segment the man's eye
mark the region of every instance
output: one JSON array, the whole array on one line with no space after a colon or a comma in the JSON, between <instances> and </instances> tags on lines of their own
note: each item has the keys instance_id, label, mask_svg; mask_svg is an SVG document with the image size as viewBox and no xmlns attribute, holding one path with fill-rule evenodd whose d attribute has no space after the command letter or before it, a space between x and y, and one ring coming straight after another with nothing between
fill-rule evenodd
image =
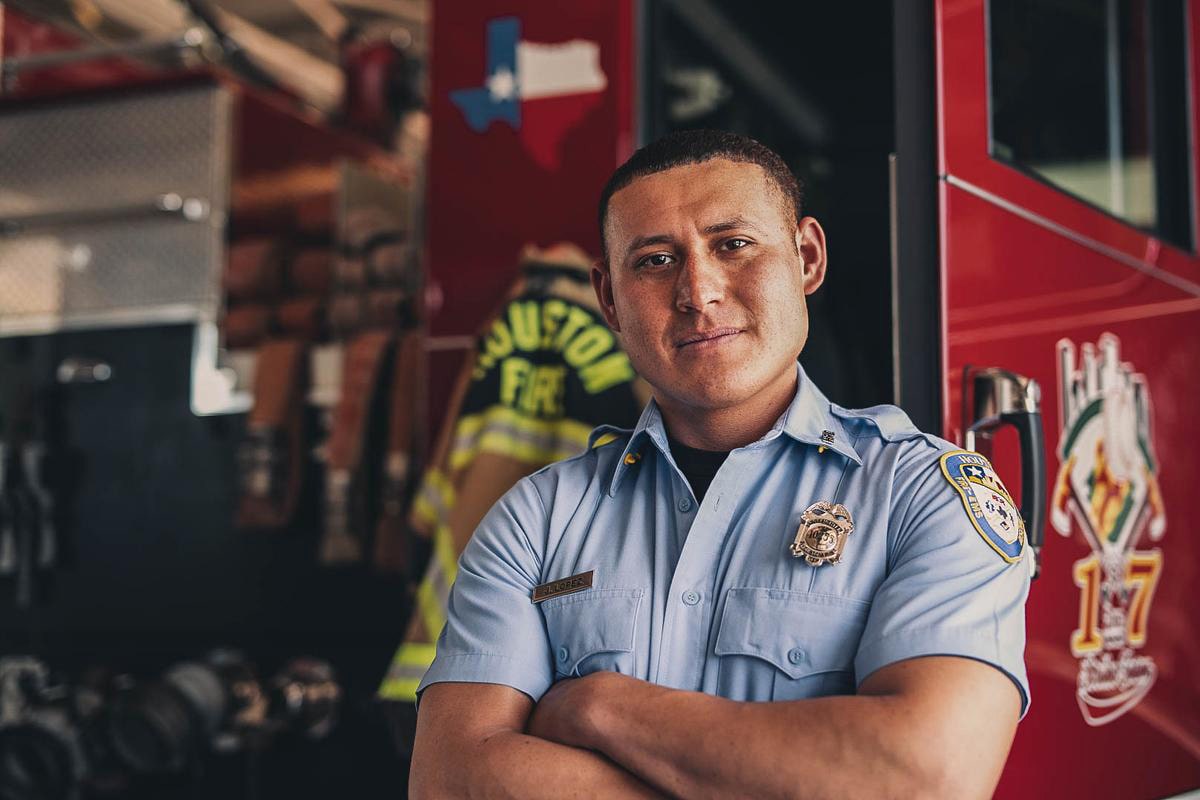
<instances>
[{"instance_id":1,"label":"man's eye","mask_svg":"<svg viewBox=\"0 0 1200 800\"><path fill-rule=\"evenodd\" d=\"M666 266L672 262L673 257L668 254L662 253L657 253L645 257L638 262L637 266L641 267L645 266L656 267Z\"/></svg>"},{"instance_id":2,"label":"man's eye","mask_svg":"<svg viewBox=\"0 0 1200 800\"><path fill-rule=\"evenodd\" d=\"M731 250L744 248L750 244L748 240L740 238L735 238L724 241L725 248Z\"/></svg>"}]
</instances>

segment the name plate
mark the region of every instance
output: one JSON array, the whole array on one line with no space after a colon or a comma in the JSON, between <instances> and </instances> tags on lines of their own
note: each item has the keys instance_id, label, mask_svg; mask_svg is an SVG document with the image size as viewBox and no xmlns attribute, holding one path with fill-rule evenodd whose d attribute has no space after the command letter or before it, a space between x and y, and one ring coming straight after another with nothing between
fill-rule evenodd
<instances>
[{"instance_id":1,"label":"name plate","mask_svg":"<svg viewBox=\"0 0 1200 800\"><path fill-rule=\"evenodd\" d=\"M531 601L535 604L551 598L584 590L592 587L593 583L594 569L589 571L565 578L540 585L534 588Z\"/></svg>"}]
</instances>

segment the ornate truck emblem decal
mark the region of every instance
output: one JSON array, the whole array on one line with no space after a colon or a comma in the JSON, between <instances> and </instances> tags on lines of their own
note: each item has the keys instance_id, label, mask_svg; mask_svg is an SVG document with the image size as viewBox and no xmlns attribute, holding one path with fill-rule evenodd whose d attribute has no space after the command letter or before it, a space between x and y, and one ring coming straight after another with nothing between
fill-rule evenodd
<instances>
[{"instance_id":1,"label":"ornate truck emblem decal","mask_svg":"<svg viewBox=\"0 0 1200 800\"><path fill-rule=\"evenodd\" d=\"M1139 653L1147 640L1149 611L1163 562L1161 549L1138 549L1138 545L1162 539L1166 525L1150 431L1150 400L1144 377L1119 360L1119 338L1105 332L1096 346L1085 342L1080 348L1081 363L1077 364L1075 344L1066 339L1057 342L1062 426L1058 450L1060 463L1051 506L1050 523L1062 536L1071 536L1073 518L1093 553L1074 563L1073 579L1081 591L1078 627L1071 636L1071 651L1080 661L1076 696L1085 722L1094 727L1112 722L1137 704L1152 687L1158 672L1153 658Z\"/></svg>"}]
</instances>

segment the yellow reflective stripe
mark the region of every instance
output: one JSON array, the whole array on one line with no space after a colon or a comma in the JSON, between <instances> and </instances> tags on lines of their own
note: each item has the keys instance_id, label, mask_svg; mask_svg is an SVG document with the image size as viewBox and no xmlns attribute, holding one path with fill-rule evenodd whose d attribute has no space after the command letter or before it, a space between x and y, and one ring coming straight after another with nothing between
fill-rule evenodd
<instances>
[{"instance_id":1,"label":"yellow reflective stripe","mask_svg":"<svg viewBox=\"0 0 1200 800\"><path fill-rule=\"evenodd\" d=\"M385 680L394 680L421 679L432 663L436 654L436 645L418 642L406 642L399 647L396 652L385 676Z\"/></svg>"},{"instance_id":2,"label":"yellow reflective stripe","mask_svg":"<svg viewBox=\"0 0 1200 800\"><path fill-rule=\"evenodd\" d=\"M422 582L417 591L417 605L427 632L430 637L436 639L439 635L446 622L445 611L437 595L436 589L432 581L427 580Z\"/></svg>"},{"instance_id":3,"label":"yellow reflective stripe","mask_svg":"<svg viewBox=\"0 0 1200 800\"><path fill-rule=\"evenodd\" d=\"M420 667L427 668L433 661L436 654L436 645L431 643L413 642L406 642L399 647L394 656L392 664L403 667Z\"/></svg>"},{"instance_id":4,"label":"yellow reflective stripe","mask_svg":"<svg viewBox=\"0 0 1200 800\"><path fill-rule=\"evenodd\" d=\"M546 446L560 439L578 440L586 444L590 431L589 426L572 419L564 418L549 420L531 418L504 406L493 406L488 409L467 419L456 431L454 451L458 452L474 449L480 437L492 430L500 429L508 431L512 436L537 441Z\"/></svg>"},{"instance_id":5,"label":"yellow reflective stripe","mask_svg":"<svg viewBox=\"0 0 1200 800\"><path fill-rule=\"evenodd\" d=\"M457 468L467 464L483 452L494 453L539 466L568 458L577 454L586 448L586 440L582 442L560 442L547 446L531 443L502 431L490 431L482 437L475 447L453 454L452 465Z\"/></svg>"},{"instance_id":6,"label":"yellow reflective stripe","mask_svg":"<svg viewBox=\"0 0 1200 800\"><path fill-rule=\"evenodd\" d=\"M496 453L539 465L569 457L586 448L591 429L588 425L569 418L544 420L528 417L513 409L502 405L494 405L481 412L461 418L456 426L454 443L449 460L451 470L457 470L469 463L482 452Z\"/></svg>"},{"instance_id":7,"label":"yellow reflective stripe","mask_svg":"<svg viewBox=\"0 0 1200 800\"><path fill-rule=\"evenodd\" d=\"M437 512L428 502L424 497L418 496L414 501L414 514L419 522L432 526L437 524L439 520Z\"/></svg>"},{"instance_id":8,"label":"yellow reflective stripe","mask_svg":"<svg viewBox=\"0 0 1200 800\"><path fill-rule=\"evenodd\" d=\"M446 616L449 591L457 572L457 554L453 538L448 526L440 525L435 530L433 538L434 556L430 561L422 581L417 590L417 605L427 632L431 639L436 639L446 623Z\"/></svg>"},{"instance_id":9,"label":"yellow reflective stripe","mask_svg":"<svg viewBox=\"0 0 1200 800\"><path fill-rule=\"evenodd\" d=\"M447 588L452 585L457 573L457 563L458 555L452 534L448 525L441 525L435 530L434 541L434 547L437 558L443 572Z\"/></svg>"},{"instance_id":10,"label":"yellow reflective stripe","mask_svg":"<svg viewBox=\"0 0 1200 800\"><path fill-rule=\"evenodd\" d=\"M539 465L570 457L586 449L591 428L574 420L563 419L551 421L526 419L516 416L508 409L499 408L486 412L489 417L487 426L472 437L459 437L450 458L451 469L460 469L483 452L495 453Z\"/></svg>"},{"instance_id":11,"label":"yellow reflective stripe","mask_svg":"<svg viewBox=\"0 0 1200 800\"><path fill-rule=\"evenodd\" d=\"M425 476L425 481L438 495L437 500L447 509L452 508L455 502L455 491L453 486L445 474L438 467L433 467L428 470Z\"/></svg>"},{"instance_id":12,"label":"yellow reflective stripe","mask_svg":"<svg viewBox=\"0 0 1200 800\"><path fill-rule=\"evenodd\" d=\"M489 410L479 413L461 417L455 427L455 437L458 438L471 435L478 432L483 426L488 416ZM491 408L504 408L495 406Z\"/></svg>"},{"instance_id":13,"label":"yellow reflective stripe","mask_svg":"<svg viewBox=\"0 0 1200 800\"><path fill-rule=\"evenodd\" d=\"M380 699L391 701L411 702L415 703L417 699L417 690L421 679L386 679L381 685L377 693Z\"/></svg>"},{"instance_id":14,"label":"yellow reflective stripe","mask_svg":"<svg viewBox=\"0 0 1200 800\"><path fill-rule=\"evenodd\" d=\"M414 514L417 520L431 526L444 522L449 517L450 509L454 506L455 495L453 487L438 468L430 468L423 476L421 487L414 500Z\"/></svg>"},{"instance_id":15,"label":"yellow reflective stripe","mask_svg":"<svg viewBox=\"0 0 1200 800\"><path fill-rule=\"evenodd\" d=\"M436 654L436 645L418 642L405 642L397 649L387 673L377 691L377 697L388 700L416 701L416 691L422 678L432 663Z\"/></svg>"},{"instance_id":16,"label":"yellow reflective stripe","mask_svg":"<svg viewBox=\"0 0 1200 800\"><path fill-rule=\"evenodd\" d=\"M570 418L540 419L527 416L511 408L501 405L494 405L481 412L461 418L455 430L456 441L469 438L478 433L486 426L495 425L504 425L535 435L544 435L551 432L586 442L592 427Z\"/></svg>"}]
</instances>

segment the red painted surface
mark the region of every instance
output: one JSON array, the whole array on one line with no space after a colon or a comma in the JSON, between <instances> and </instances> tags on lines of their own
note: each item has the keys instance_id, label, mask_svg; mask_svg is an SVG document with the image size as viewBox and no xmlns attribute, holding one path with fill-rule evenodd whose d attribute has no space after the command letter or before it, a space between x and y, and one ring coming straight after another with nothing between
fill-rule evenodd
<instances>
[{"instance_id":1,"label":"red painted surface","mask_svg":"<svg viewBox=\"0 0 1200 800\"><path fill-rule=\"evenodd\" d=\"M1079 627L1081 589L1075 585L1072 566L1092 552L1075 522L1068 538L1047 525L1042 577L1032 587L1027 613L1029 639L1026 656L1034 705L1021 725L997 797L1164 797L1200 786L1200 644L1194 633L1196 612L1200 609L1200 542L1191 529L1196 485L1200 475L1200 420L1195 412L1200 384L1200 296L1047 229L943 181L940 196L946 381L945 436L961 440L961 375L964 364L1005 367L1038 380L1043 390L1048 496L1052 501L1059 463L1060 403L1056 342L1065 337L1078 345L1098 342L1105 332L1120 337L1121 358L1145 376L1152 405L1151 431L1166 518L1164 538L1151 543L1143 530L1137 548L1161 548L1164 567L1149 612L1147 642L1136 652L1153 658L1159 674L1148 694L1126 714L1100 727L1086 725L1076 697L1079 662L1069 647L1073 630ZM1200 259L1098 211L989 157L984 0L937 0L940 169L1061 226L1175 276L1200 283ZM1200 83L1200 3L1190 2L1192 93ZM998 454L997 465L1010 487L1019 482L1012 449Z\"/></svg>"},{"instance_id":2,"label":"red painted surface","mask_svg":"<svg viewBox=\"0 0 1200 800\"><path fill-rule=\"evenodd\" d=\"M45 97L82 89L105 87L149 79L155 72L126 58L107 58L21 73L8 95L22 97ZM0 53L5 60L17 59L37 54L75 50L85 45L79 37L16 11L10 7L2 6L0 12L3 16L3 39L0 43Z\"/></svg>"},{"instance_id":3,"label":"red painted surface","mask_svg":"<svg viewBox=\"0 0 1200 800\"><path fill-rule=\"evenodd\" d=\"M633 2L592 0L550 5L536 0L444 0L434 4L431 79L432 140L429 167L428 233L431 277L442 286L446 302L432 320L435 335L473 334L515 277L518 254L526 242L544 245L566 240L597 253L596 206L604 181L633 150ZM584 40L597 43L607 88L596 96L583 94L523 103L520 131L498 120L480 134L469 127L461 109L450 100L451 91L480 86L485 77L487 22L502 17L518 17L522 39L542 45Z\"/></svg>"},{"instance_id":4,"label":"red painted surface","mask_svg":"<svg viewBox=\"0 0 1200 800\"><path fill-rule=\"evenodd\" d=\"M582 0L558 5L530 0L438 0L433 7L430 108L432 133L428 180L427 230L430 277L445 300L430 322L434 336L474 336L485 318L496 308L517 274L517 261L523 244L570 241L595 254L599 248L596 217L599 194L610 173L634 151L634 3L630 0ZM471 129L459 107L449 99L452 91L480 86L485 78L487 22L504 17L518 17L523 40L546 45L583 40L599 45L599 64L607 82L605 91L524 102L519 131L498 120L481 133ZM431 423L440 423L462 353L433 352L431 356Z\"/></svg>"}]
</instances>

